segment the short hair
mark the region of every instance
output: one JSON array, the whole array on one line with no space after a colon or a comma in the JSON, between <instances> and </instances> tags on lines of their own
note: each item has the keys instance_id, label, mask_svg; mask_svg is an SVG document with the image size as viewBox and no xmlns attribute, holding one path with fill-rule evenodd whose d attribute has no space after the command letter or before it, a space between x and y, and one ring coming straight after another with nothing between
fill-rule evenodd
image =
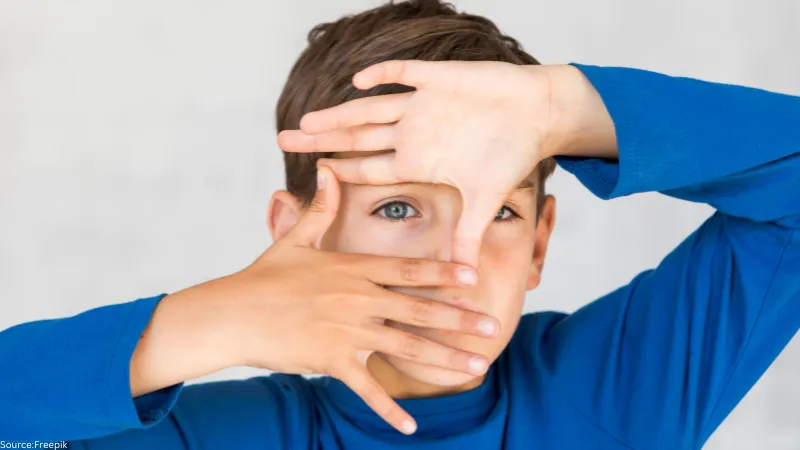
<instances>
[{"instance_id":1,"label":"short hair","mask_svg":"<svg viewBox=\"0 0 800 450\"><path fill-rule=\"evenodd\" d=\"M539 61L524 51L518 41L502 33L493 22L484 17L456 11L453 5L436 0L411 0L401 2L391 1L381 6L315 26L308 35L308 45L293 66L279 98L276 110L277 131L299 128L300 120L305 113L330 107L362 97L408 92L414 88L396 84L377 86L368 90L358 90L352 83L352 77L358 72L374 64L387 60L468 61L498 61L521 65L538 65ZM308 207L316 192L316 164L319 159L333 157L334 153L299 153L283 152L287 190ZM554 159L548 158L538 164L534 173L539 174L534 180L537 186L537 216L541 210L545 195L544 184L555 168Z\"/></svg>"}]
</instances>

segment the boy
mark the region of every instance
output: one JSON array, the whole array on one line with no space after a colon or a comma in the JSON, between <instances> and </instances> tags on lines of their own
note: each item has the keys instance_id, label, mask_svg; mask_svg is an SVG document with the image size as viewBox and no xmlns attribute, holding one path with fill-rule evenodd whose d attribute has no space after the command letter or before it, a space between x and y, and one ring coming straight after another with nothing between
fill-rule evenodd
<instances>
[{"instance_id":1,"label":"boy","mask_svg":"<svg viewBox=\"0 0 800 450\"><path fill-rule=\"evenodd\" d=\"M797 132L780 119L755 124L735 114L707 119L702 111L689 116L681 102L669 103L674 91L709 105L735 99L743 109L766 105L778 117L798 117L799 100L742 88L730 88L648 74L581 67L603 96L617 127L620 162L562 157L562 163L598 195L609 197L651 188L682 198L706 201L721 209L654 270L644 272L631 283L571 315L545 313L520 316L524 291L537 286L554 220L554 201L541 190L553 163L547 158L508 198L483 236L479 282L468 289L411 287L397 290L467 307L497 318L499 325L474 316L466 322L480 325L484 338L426 327L427 314L415 321L387 320L392 328L474 354L476 365L460 371L381 350L364 356L371 377L418 420L418 429L410 437L396 432L351 391L371 381L348 385L331 378L309 380L285 375L156 391L135 382L145 349L94 354L89 358L113 360L96 381L117 386L119 361L131 360L131 389L153 393L136 399L136 423L117 395L112 402L56 410L43 432L81 439L106 435L74 445L90 448L220 447L262 445L268 448L530 448L698 448L794 335L800 321L800 284L796 278L800 255ZM486 19L458 15L438 2L423 1L386 6L312 30L310 47L295 66L279 103L278 129L295 129L302 114L366 95L348 85L350 74L385 59L474 59L536 64ZM327 169L321 170L325 183L314 185L316 155L286 154L288 192L275 193L270 210L270 228L278 242L309 228L303 221L310 211L338 212L324 234L303 234L322 250L450 260L450 237L459 209L457 192L448 186L414 183L391 186L338 185ZM185 294L166 296L153 316L150 333L163 335L165 318L193 312L177 308ZM764 153L747 151L756 128L763 130ZM636 94L656 103L656 113L632 108ZM728 121L740 120L735 140L718 138ZM305 322L292 322L292 308L279 318L292 323L315 323L316 310L306 310ZM135 314L127 327L138 335L145 314ZM260 365L281 370L290 354ZM99 326L102 322L89 316L70 325ZM367 95L408 90L394 86L370 91ZM35 422L24 417L13 422L33 429ZM215 303L219 315L231 314L225 303ZM671 134L662 124L671 123L679 132ZM337 67L343 57L354 67ZM218 282L209 290L222 290L227 284ZM689 170L688 156L700 170ZM351 302L340 305L349 314Z\"/></svg>"}]
</instances>

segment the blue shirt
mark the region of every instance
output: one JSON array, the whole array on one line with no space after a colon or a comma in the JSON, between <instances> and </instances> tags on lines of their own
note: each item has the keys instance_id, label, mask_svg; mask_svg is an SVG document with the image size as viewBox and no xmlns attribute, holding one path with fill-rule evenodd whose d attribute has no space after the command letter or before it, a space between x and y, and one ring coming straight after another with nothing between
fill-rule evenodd
<instances>
[{"instance_id":1,"label":"blue shirt","mask_svg":"<svg viewBox=\"0 0 800 450\"><path fill-rule=\"evenodd\" d=\"M0 441L69 441L75 449L225 449L229 448L352 449L626 449L698 449L772 363L800 326L800 98L749 88L671 77L641 70L577 65L599 91L615 124L619 148L619 161L561 157L557 162L604 200L650 190L712 206L718 210L653 269L640 273L630 283L571 314L547 312L524 315L515 334L479 388L452 396L399 401L418 421L419 432L409 437L390 428L341 382L326 377L313 379L279 374L245 380L174 386L132 400L129 385L129 362L138 339L161 296L95 309L73 317L22 324L0 332Z\"/></svg>"}]
</instances>

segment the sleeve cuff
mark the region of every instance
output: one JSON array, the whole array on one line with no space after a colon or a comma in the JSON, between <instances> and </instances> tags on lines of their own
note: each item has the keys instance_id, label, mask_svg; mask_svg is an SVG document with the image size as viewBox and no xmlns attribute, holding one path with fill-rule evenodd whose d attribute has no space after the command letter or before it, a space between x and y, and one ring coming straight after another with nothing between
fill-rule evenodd
<instances>
[{"instance_id":1,"label":"sleeve cuff","mask_svg":"<svg viewBox=\"0 0 800 450\"><path fill-rule=\"evenodd\" d=\"M183 382L133 399L133 402L140 422L143 427L147 427L156 424L169 414L176 402L183 387Z\"/></svg>"},{"instance_id":2,"label":"sleeve cuff","mask_svg":"<svg viewBox=\"0 0 800 450\"><path fill-rule=\"evenodd\" d=\"M616 161L607 160L595 158L586 158L562 156L556 156L555 159L558 165L568 172L572 174L588 189L595 195L600 198L605 200L619 196L617 193L617 188L619 184L619 168L620 164Z\"/></svg>"},{"instance_id":3,"label":"sleeve cuff","mask_svg":"<svg viewBox=\"0 0 800 450\"><path fill-rule=\"evenodd\" d=\"M585 75L599 93L614 123L618 146L618 160L561 156L553 158L563 169L577 177L579 181L597 197L606 200L648 190L639 185L638 172L638 148L636 135L631 131L633 124L628 116L629 112L625 108L624 102L617 101L617 97L624 97L619 93L629 90L622 77L615 76L601 67L570 63Z\"/></svg>"},{"instance_id":4,"label":"sleeve cuff","mask_svg":"<svg viewBox=\"0 0 800 450\"><path fill-rule=\"evenodd\" d=\"M150 320L155 307L166 294L154 297L142 299L132 303L132 308L128 322L119 338L108 369L109 373L107 379L109 384L108 389L109 395L107 407L107 414L111 421L119 423L123 428L141 428L154 425L167 416L175 404L179 395L182 390L183 384L177 384L133 399L130 390L130 361L139 339Z\"/></svg>"}]
</instances>

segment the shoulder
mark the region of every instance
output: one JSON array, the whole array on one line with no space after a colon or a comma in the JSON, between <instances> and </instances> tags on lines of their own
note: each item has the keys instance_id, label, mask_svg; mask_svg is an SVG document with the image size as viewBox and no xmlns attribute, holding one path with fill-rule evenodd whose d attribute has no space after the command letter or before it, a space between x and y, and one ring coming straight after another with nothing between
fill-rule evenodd
<instances>
[{"instance_id":1,"label":"shoulder","mask_svg":"<svg viewBox=\"0 0 800 450\"><path fill-rule=\"evenodd\" d=\"M519 347L528 348L534 343L541 341L553 327L568 316L565 312L543 311L542 312L528 313L521 316L519 323L515 331L509 344L509 348Z\"/></svg>"},{"instance_id":2,"label":"shoulder","mask_svg":"<svg viewBox=\"0 0 800 450\"><path fill-rule=\"evenodd\" d=\"M540 352L542 348L546 343L548 335L557 324L569 316L568 314L562 312L550 311L542 311L522 315L515 331L507 347L506 352L511 358L517 359L524 355L532 356Z\"/></svg>"}]
</instances>

